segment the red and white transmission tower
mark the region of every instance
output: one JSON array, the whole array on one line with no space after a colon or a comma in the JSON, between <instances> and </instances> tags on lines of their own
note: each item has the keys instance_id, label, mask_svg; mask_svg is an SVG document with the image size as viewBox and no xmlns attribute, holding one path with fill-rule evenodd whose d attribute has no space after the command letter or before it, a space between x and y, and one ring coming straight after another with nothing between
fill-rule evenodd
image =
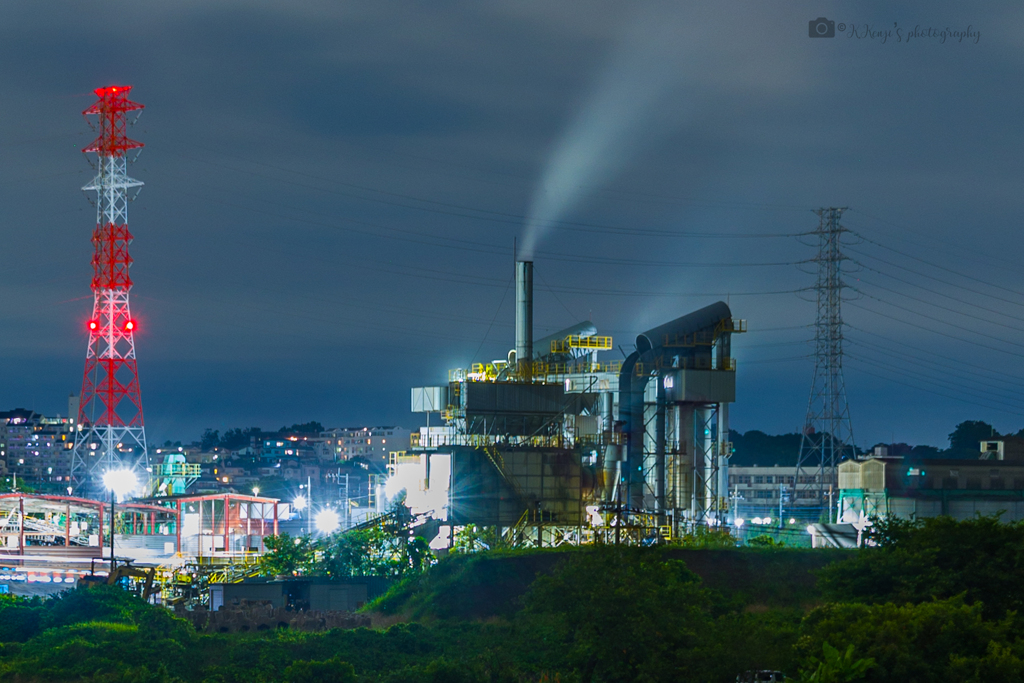
<instances>
[{"instance_id":1,"label":"red and white transmission tower","mask_svg":"<svg viewBox=\"0 0 1024 683\"><path fill-rule=\"evenodd\" d=\"M148 459L134 341L136 324L129 307L129 291L133 283L128 272L132 261L128 249L133 237L129 231L127 213L128 189L143 186L141 182L128 177L126 152L144 146L126 137L127 113L144 107L127 99L132 86L110 86L94 90L99 100L82 113L87 117L97 115L98 138L82 151L97 153L97 177L82 190L97 192L97 223L92 238L94 248L92 289L94 294L93 312L88 322L89 339L71 469L72 480L81 491L98 492L102 489L101 479L104 472L123 468L146 470Z\"/></svg>"}]
</instances>

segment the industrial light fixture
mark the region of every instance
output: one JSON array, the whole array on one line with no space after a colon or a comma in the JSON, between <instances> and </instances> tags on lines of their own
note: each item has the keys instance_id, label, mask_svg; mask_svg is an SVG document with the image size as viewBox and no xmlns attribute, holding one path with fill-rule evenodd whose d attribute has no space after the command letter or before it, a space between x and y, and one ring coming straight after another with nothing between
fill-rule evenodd
<instances>
[{"instance_id":1,"label":"industrial light fixture","mask_svg":"<svg viewBox=\"0 0 1024 683\"><path fill-rule=\"evenodd\" d=\"M318 531L325 534L331 534L339 528L340 524L340 517L332 508L325 508L316 514L314 520L315 525Z\"/></svg>"},{"instance_id":2,"label":"industrial light fixture","mask_svg":"<svg viewBox=\"0 0 1024 683\"><path fill-rule=\"evenodd\" d=\"M105 487L111 491L110 536L110 575L113 575L115 567L114 551L115 537L115 509L117 497L122 499L139 485L135 472L129 469L119 469L106 471L103 476L103 482Z\"/></svg>"},{"instance_id":3,"label":"industrial light fixture","mask_svg":"<svg viewBox=\"0 0 1024 683\"><path fill-rule=\"evenodd\" d=\"M110 470L104 473L103 478L104 486L120 499L124 499L126 495L132 492L138 485L138 481L134 472L129 469L120 469L118 470Z\"/></svg>"}]
</instances>

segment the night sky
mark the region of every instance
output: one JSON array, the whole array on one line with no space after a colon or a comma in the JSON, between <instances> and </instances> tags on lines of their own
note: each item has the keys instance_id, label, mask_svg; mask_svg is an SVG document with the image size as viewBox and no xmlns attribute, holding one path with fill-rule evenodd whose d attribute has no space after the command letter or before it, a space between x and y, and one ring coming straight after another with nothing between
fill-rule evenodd
<instances>
[{"instance_id":1,"label":"night sky","mask_svg":"<svg viewBox=\"0 0 1024 683\"><path fill-rule=\"evenodd\" d=\"M636 334L722 298L751 331L733 340L739 367L733 428L778 433L801 429L812 372L813 273L814 239L817 206L847 206L846 382L858 446L893 440L938 445L961 419L983 419L1006 431L1024 428L1024 283L1020 282L1024 9L1017 3L915 2L578 2L209 2L4 3L0 15L3 264L0 270L0 406L66 414L66 394L80 390L90 308L92 206L79 188L94 175L81 148L96 136L81 115L97 86L128 83L146 110L130 134L147 145L129 173L147 184L130 208L137 349L149 441L196 439L204 428L275 427L315 419L327 425L422 424L409 410L409 386L443 383L450 368L503 357L514 344L512 241L536 259L536 337L589 318L628 354ZM808 21L821 16L836 22L836 38L809 38ZM972 34L907 37L915 26Z\"/></svg>"}]
</instances>

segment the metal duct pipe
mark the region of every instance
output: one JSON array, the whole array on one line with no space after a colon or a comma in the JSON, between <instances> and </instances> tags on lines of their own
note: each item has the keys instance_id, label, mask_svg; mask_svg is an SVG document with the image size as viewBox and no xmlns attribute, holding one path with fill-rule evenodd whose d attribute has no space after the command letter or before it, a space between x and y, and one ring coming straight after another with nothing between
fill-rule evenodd
<instances>
[{"instance_id":1,"label":"metal duct pipe","mask_svg":"<svg viewBox=\"0 0 1024 683\"><path fill-rule=\"evenodd\" d=\"M656 483L655 494L659 525L665 525L666 501L666 416L667 411L665 381L664 376L660 374L654 379L657 383L655 429L655 455Z\"/></svg>"},{"instance_id":2,"label":"metal duct pipe","mask_svg":"<svg viewBox=\"0 0 1024 683\"><path fill-rule=\"evenodd\" d=\"M516 358L520 377L530 379L533 355L533 261L516 261Z\"/></svg>"}]
</instances>

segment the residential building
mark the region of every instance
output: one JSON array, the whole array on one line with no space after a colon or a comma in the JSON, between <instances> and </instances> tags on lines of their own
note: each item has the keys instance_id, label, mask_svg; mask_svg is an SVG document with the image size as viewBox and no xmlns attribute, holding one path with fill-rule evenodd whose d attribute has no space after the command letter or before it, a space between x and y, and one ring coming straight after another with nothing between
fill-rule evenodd
<instances>
[{"instance_id":1,"label":"residential building","mask_svg":"<svg viewBox=\"0 0 1024 683\"><path fill-rule=\"evenodd\" d=\"M383 472L388 462L388 454L393 451L406 450L410 447L410 430L395 426L381 426L377 427L364 427L334 428L321 432L321 437L327 440L333 449L337 461L342 462L358 456L365 459L375 471Z\"/></svg>"},{"instance_id":2,"label":"residential building","mask_svg":"<svg viewBox=\"0 0 1024 683\"><path fill-rule=\"evenodd\" d=\"M52 488L63 487L69 481L71 460L70 455L74 440L74 425L72 419L60 416L47 417L34 411L19 408L14 410L0 413L0 459L4 460L7 476L15 476L33 487Z\"/></svg>"}]
</instances>

